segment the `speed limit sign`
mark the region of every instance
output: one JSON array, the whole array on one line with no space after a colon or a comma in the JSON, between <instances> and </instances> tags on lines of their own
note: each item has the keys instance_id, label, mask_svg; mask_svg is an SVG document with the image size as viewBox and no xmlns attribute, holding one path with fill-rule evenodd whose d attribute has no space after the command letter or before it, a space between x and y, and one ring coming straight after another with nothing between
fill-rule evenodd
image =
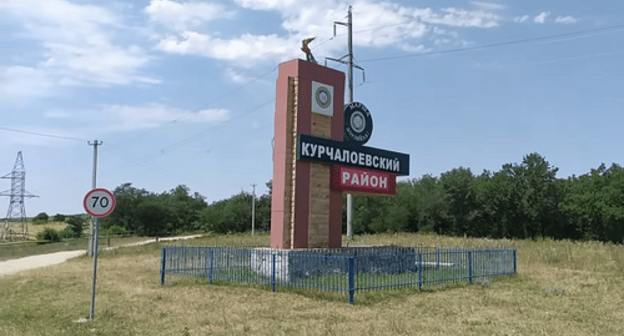
<instances>
[{"instance_id":1,"label":"speed limit sign","mask_svg":"<svg viewBox=\"0 0 624 336\"><path fill-rule=\"evenodd\" d=\"M113 194L109 191L105 189L100 188L94 189L87 193L85 197L83 202L84 208L88 214L94 217L99 218L105 217L111 214L115 207L116 202Z\"/></svg>"}]
</instances>

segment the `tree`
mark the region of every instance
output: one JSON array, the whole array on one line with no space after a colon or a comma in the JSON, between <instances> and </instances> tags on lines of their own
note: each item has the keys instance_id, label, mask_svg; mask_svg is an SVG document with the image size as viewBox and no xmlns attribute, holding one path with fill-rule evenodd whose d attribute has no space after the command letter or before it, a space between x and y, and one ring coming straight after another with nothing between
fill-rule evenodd
<instances>
[{"instance_id":1,"label":"tree","mask_svg":"<svg viewBox=\"0 0 624 336\"><path fill-rule=\"evenodd\" d=\"M168 193L162 193L159 197L163 204L170 212L170 222L167 223L167 231L176 233L192 231L198 230L201 227L199 215L200 211L207 207L204 197L198 193L194 193L192 197L190 194L190 188L184 185L180 185Z\"/></svg>"},{"instance_id":2,"label":"tree","mask_svg":"<svg viewBox=\"0 0 624 336\"><path fill-rule=\"evenodd\" d=\"M616 242L622 242L624 238L624 170L618 165L614 164L608 169L602 164L596 169L592 169L590 173L577 177L573 176L562 183L562 187L565 195L560 205L561 211L567 214L567 227L578 237Z\"/></svg>"},{"instance_id":3,"label":"tree","mask_svg":"<svg viewBox=\"0 0 624 336\"><path fill-rule=\"evenodd\" d=\"M187 231L193 231L201 228L199 213L207 206L203 197L197 192L190 196L190 189L183 185L177 187L167 192L160 194L151 193L143 189L134 188L129 182L116 188L114 192L117 201L115 211L101 221L104 230L114 226L118 226L138 235L159 236L176 234Z\"/></svg>"},{"instance_id":4,"label":"tree","mask_svg":"<svg viewBox=\"0 0 624 336\"><path fill-rule=\"evenodd\" d=\"M145 226L144 224L138 222L137 210L144 198L150 195L150 193L143 189L138 189L132 186L131 183L126 183L114 189L113 193L116 199L116 204L115 209L109 216L102 219L101 223L103 230L115 225L122 227L129 231L134 232L138 235L143 234L136 229Z\"/></svg>"},{"instance_id":5,"label":"tree","mask_svg":"<svg viewBox=\"0 0 624 336\"><path fill-rule=\"evenodd\" d=\"M203 228L208 231L219 233L238 232L242 232L250 230L251 226L251 194L241 192L241 193L234 196L229 199L216 202L210 205L205 209L201 211L200 215Z\"/></svg>"},{"instance_id":6,"label":"tree","mask_svg":"<svg viewBox=\"0 0 624 336\"><path fill-rule=\"evenodd\" d=\"M52 217L52 219L53 221L58 222L65 222L66 216L61 214L57 214Z\"/></svg>"},{"instance_id":7,"label":"tree","mask_svg":"<svg viewBox=\"0 0 624 336\"><path fill-rule=\"evenodd\" d=\"M472 181L474 177L470 169L461 167L441 174L440 182L444 192L443 200L447 207L446 211L448 215L448 226L442 229L440 233L447 233L457 235L469 234L471 230L471 210L474 209L475 203L474 194L470 187Z\"/></svg>"},{"instance_id":8,"label":"tree","mask_svg":"<svg viewBox=\"0 0 624 336\"><path fill-rule=\"evenodd\" d=\"M556 182L556 175L558 168L551 166L545 159L537 153L533 153L524 157L521 165L516 165L503 167L509 171L513 181L514 189L514 193L518 201L519 217L522 230L521 237L525 238L552 235L557 229L558 225L558 204L561 199Z\"/></svg>"},{"instance_id":9,"label":"tree","mask_svg":"<svg viewBox=\"0 0 624 336\"><path fill-rule=\"evenodd\" d=\"M68 223L67 232L68 232L70 237L74 238L78 238L82 237L84 228L87 222L87 218L86 218L82 216L72 216L68 218L67 219L67 225Z\"/></svg>"},{"instance_id":10,"label":"tree","mask_svg":"<svg viewBox=\"0 0 624 336\"><path fill-rule=\"evenodd\" d=\"M410 187L410 196L409 200L411 208L410 215L412 219L411 226L413 231L434 231L440 233L443 227L448 227L447 222L446 206L443 199L444 191L437 178L430 175L424 175L418 180L414 180L409 183Z\"/></svg>"},{"instance_id":11,"label":"tree","mask_svg":"<svg viewBox=\"0 0 624 336\"><path fill-rule=\"evenodd\" d=\"M43 223L47 223L49 219L49 216L44 212L42 212L38 214L33 218L33 222L38 224Z\"/></svg>"}]
</instances>

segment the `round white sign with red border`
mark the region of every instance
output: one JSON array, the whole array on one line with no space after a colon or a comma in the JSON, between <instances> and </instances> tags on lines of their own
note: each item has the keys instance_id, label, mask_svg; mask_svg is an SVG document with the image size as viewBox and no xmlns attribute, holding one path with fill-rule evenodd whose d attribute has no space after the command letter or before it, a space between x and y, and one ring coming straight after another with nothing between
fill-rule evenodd
<instances>
[{"instance_id":1,"label":"round white sign with red border","mask_svg":"<svg viewBox=\"0 0 624 336\"><path fill-rule=\"evenodd\" d=\"M88 192L84 199L83 204L84 208L88 214L94 217L100 218L105 217L111 214L115 207L116 201L114 195L109 191L105 189L100 188L94 189Z\"/></svg>"}]
</instances>

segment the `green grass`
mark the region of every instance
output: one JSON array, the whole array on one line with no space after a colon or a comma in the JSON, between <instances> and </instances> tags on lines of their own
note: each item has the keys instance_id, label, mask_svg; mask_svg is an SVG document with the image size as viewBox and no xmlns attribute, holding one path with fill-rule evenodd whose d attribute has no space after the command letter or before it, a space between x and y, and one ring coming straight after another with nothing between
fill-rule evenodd
<instances>
[{"instance_id":1,"label":"green grass","mask_svg":"<svg viewBox=\"0 0 624 336\"><path fill-rule=\"evenodd\" d=\"M99 260L96 319L88 323L75 323L76 319L88 317L91 279L91 260L85 256L64 264L0 278L0 335L441 335L624 335L624 314L620 311L624 305L624 246L591 242L467 239L411 234L356 236L354 244L383 244L441 246L496 247L501 246L518 248L518 276L494 280L490 286L459 284L436 286L421 292L413 289L384 290L356 293L356 306L348 307L345 294L279 288L276 294L261 285L210 285L203 279L168 276L165 288L159 285L160 244L153 244L104 252ZM217 236L177 243L181 245L256 245L260 242L268 243L268 236L229 235Z\"/></svg>"}]
</instances>

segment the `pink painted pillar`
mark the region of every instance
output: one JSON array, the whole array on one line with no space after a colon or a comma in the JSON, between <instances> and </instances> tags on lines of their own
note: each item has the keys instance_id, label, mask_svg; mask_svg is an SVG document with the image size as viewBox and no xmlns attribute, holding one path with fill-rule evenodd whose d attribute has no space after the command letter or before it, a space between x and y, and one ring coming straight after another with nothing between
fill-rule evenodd
<instances>
[{"instance_id":1,"label":"pink painted pillar","mask_svg":"<svg viewBox=\"0 0 624 336\"><path fill-rule=\"evenodd\" d=\"M301 134L309 134L344 141L344 117L343 113L345 76L343 72L338 71L302 60L298 59L280 64L276 90L275 133L274 162L271 219L271 247L275 249L284 249L318 247L342 247L342 192L330 190L330 176L324 172L331 167L316 163L296 161L296 135ZM315 89L320 85L331 88L333 92L332 97L333 107L331 115L312 112L313 99L317 99ZM325 205L328 198L328 212L324 209L319 210L318 203L313 212L311 202L321 198ZM314 176L311 181L311 170Z\"/></svg>"}]
</instances>

